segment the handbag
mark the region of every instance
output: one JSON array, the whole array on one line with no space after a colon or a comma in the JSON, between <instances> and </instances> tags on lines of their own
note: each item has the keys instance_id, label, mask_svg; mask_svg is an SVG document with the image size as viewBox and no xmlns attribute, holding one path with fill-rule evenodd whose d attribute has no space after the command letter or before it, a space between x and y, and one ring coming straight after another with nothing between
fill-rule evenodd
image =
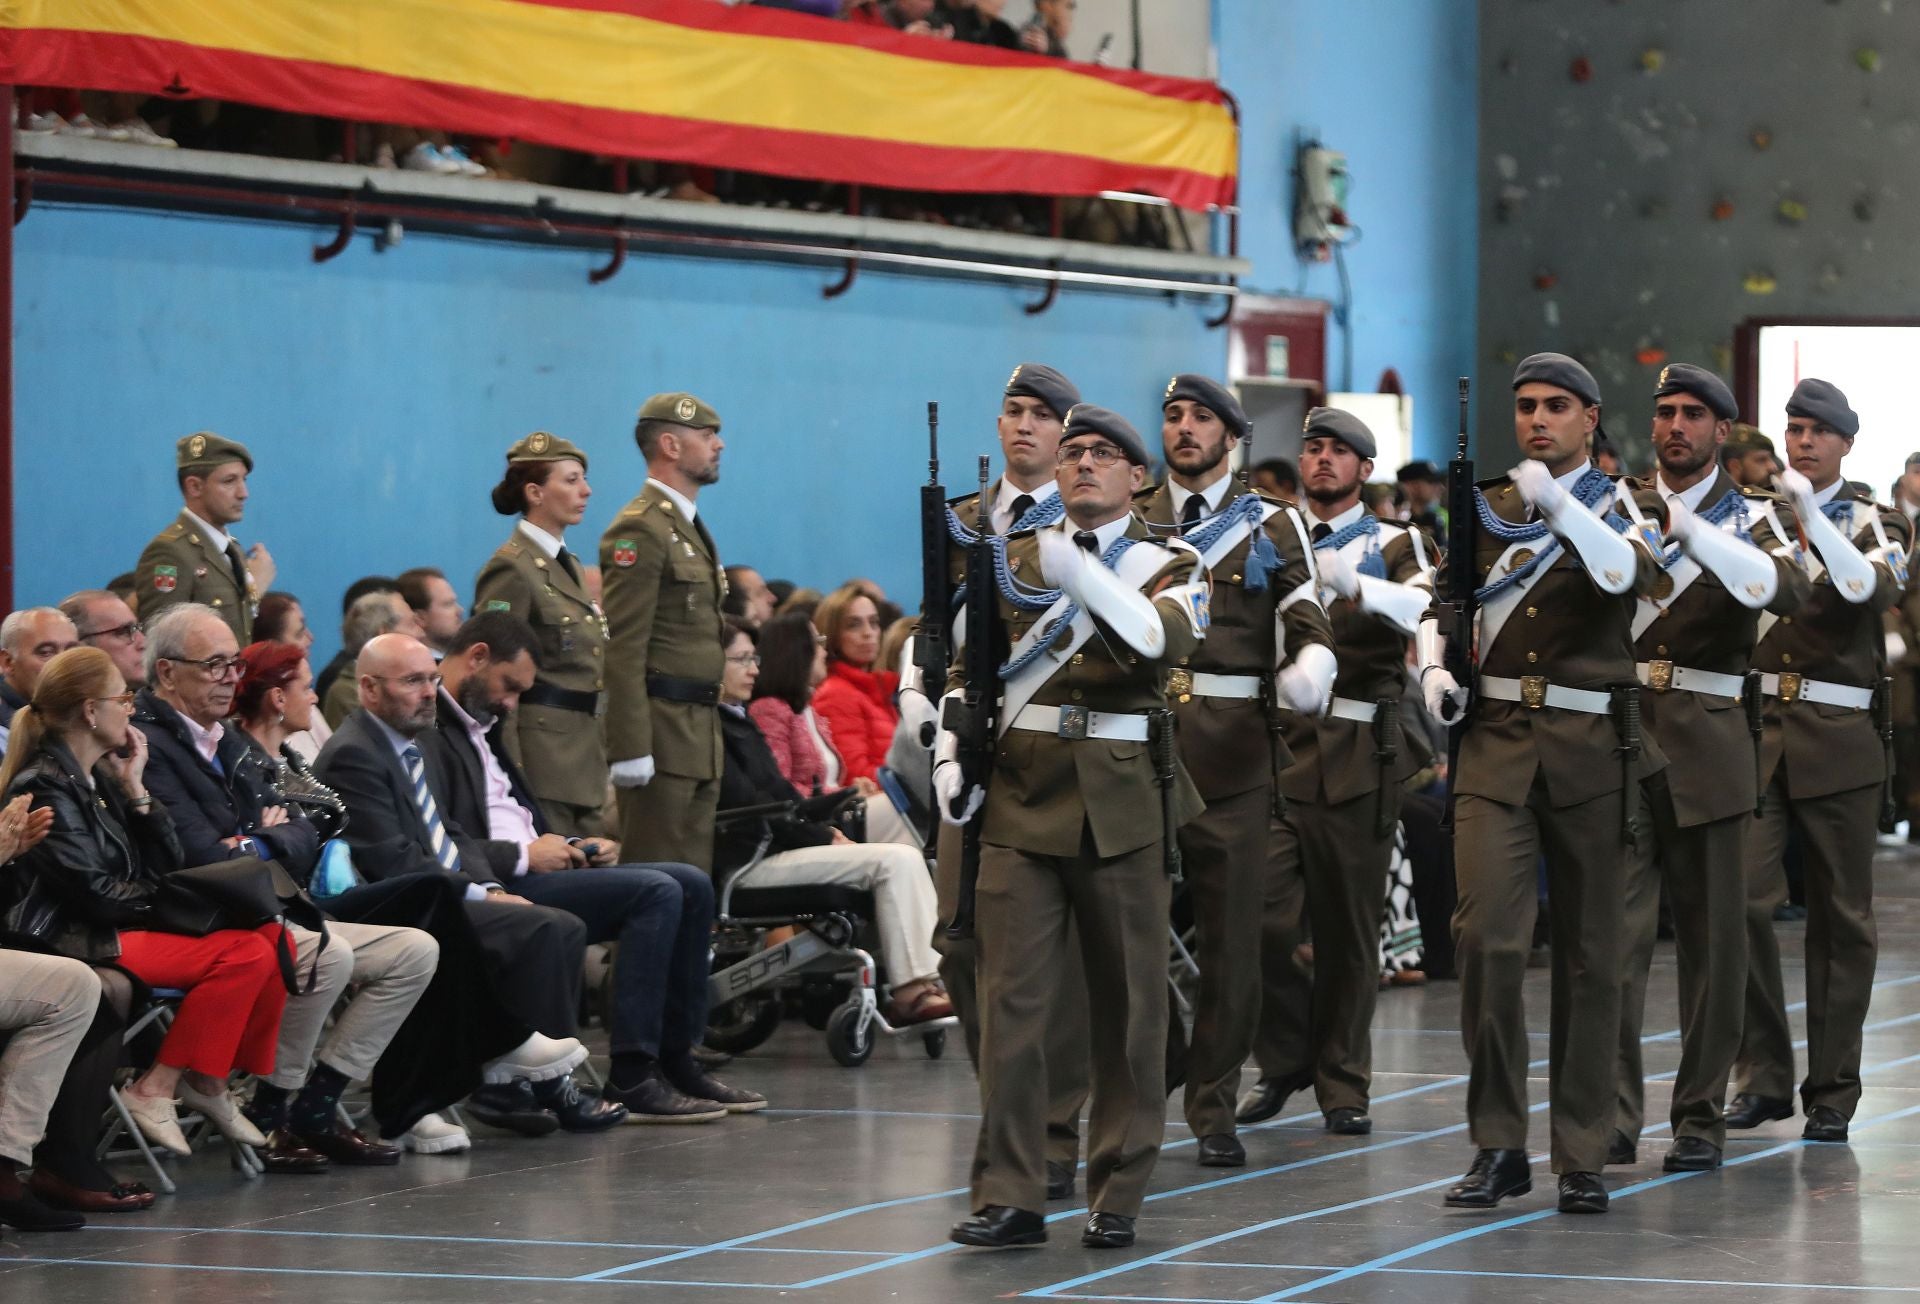
<instances>
[{"instance_id":1,"label":"handbag","mask_svg":"<svg viewBox=\"0 0 1920 1304\"><path fill-rule=\"evenodd\" d=\"M153 929L199 936L224 929L254 930L272 922L283 925L276 946L283 983L292 996L311 992L317 980L318 959L327 942L326 915L278 862L250 856L175 870L164 877L154 905ZM320 943L304 987L296 974L292 943L285 926L291 923L319 935Z\"/></svg>"},{"instance_id":2,"label":"handbag","mask_svg":"<svg viewBox=\"0 0 1920 1304\"><path fill-rule=\"evenodd\" d=\"M308 886L311 895L320 901L333 898L363 884L364 880L352 862L349 845L342 839L331 839L323 844L316 866Z\"/></svg>"}]
</instances>

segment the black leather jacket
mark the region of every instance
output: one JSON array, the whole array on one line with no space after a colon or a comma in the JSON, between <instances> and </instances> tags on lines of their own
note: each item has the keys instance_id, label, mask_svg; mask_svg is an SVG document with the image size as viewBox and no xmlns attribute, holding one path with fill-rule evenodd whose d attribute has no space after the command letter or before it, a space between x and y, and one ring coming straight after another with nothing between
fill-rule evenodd
<instances>
[{"instance_id":1,"label":"black leather jacket","mask_svg":"<svg viewBox=\"0 0 1920 1304\"><path fill-rule=\"evenodd\" d=\"M164 875L182 866L182 853L169 817L157 800L143 812L132 811L116 780L98 766L91 786L69 749L50 737L13 778L6 797L30 793L33 808L49 807L55 816L47 838L0 870L0 903L5 903L4 927L46 944L71 957L92 962L116 959L120 953L118 930L142 928Z\"/></svg>"}]
</instances>

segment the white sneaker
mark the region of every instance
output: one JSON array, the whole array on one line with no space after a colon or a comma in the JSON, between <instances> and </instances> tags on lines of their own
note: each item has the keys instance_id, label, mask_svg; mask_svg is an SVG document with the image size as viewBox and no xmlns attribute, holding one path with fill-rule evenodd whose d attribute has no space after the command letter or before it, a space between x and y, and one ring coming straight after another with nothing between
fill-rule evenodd
<instances>
[{"instance_id":1,"label":"white sneaker","mask_svg":"<svg viewBox=\"0 0 1920 1304\"><path fill-rule=\"evenodd\" d=\"M19 129L25 134L51 134L68 130L68 123L56 112L31 114Z\"/></svg>"},{"instance_id":2,"label":"white sneaker","mask_svg":"<svg viewBox=\"0 0 1920 1304\"><path fill-rule=\"evenodd\" d=\"M421 171L441 175L450 175L462 171L458 163L445 157L431 142L422 141L406 153L400 165L403 170Z\"/></svg>"},{"instance_id":3,"label":"white sneaker","mask_svg":"<svg viewBox=\"0 0 1920 1304\"><path fill-rule=\"evenodd\" d=\"M128 133L127 139L131 143L167 148L177 148L177 142L173 139L162 135L155 130L142 118L136 117L118 125Z\"/></svg>"},{"instance_id":4,"label":"white sneaker","mask_svg":"<svg viewBox=\"0 0 1920 1304\"><path fill-rule=\"evenodd\" d=\"M130 133L123 127L103 125L95 122L82 112L68 121L66 134L98 139L124 142L129 139Z\"/></svg>"},{"instance_id":5,"label":"white sneaker","mask_svg":"<svg viewBox=\"0 0 1920 1304\"><path fill-rule=\"evenodd\" d=\"M482 164L471 158L461 147L450 145L439 149L440 157L453 165L454 171L461 175L477 178L487 176L488 169Z\"/></svg>"},{"instance_id":6,"label":"white sneaker","mask_svg":"<svg viewBox=\"0 0 1920 1304\"><path fill-rule=\"evenodd\" d=\"M568 1074L589 1057L586 1049L577 1038L552 1039L536 1032L518 1047L484 1067L484 1082L491 1084L504 1084L519 1076L535 1082L548 1080Z\"/></svg>"},{"instance_id":7,"label":"white sneaker","mask_svg":"<svg viewBox=\"0 0 1920 1304\"><path fill-rule=\"evenodd\" d=\"M471 1150L471 1136L464 1128L449 1122L437 1113L427 1113L412 1128L398 1138L398 1142L404 1149L422 1154L447 1154Z\"/></svg>"},{"instance_id":8,"label":"white sneaker","mask_svg":"<svg viewBox=\"0 0 1920 1304\"><path fill-rule=\"evenodd\" d=\"M268 1140L251 1121L242 1114L231 1091L224 1087L216 1094L203 1093L195 1088L189 1079L182 1077L177 1088L180 1101L205 1117L216 1130L229 1139L249 1146L264 1147Z\"/></svg>"},{"instance_id":9,"label":"white sneaker","mask_svg":"<svg viewBox=\"0 0 1920 1304\"><path fill-rule=\"evenodd\" d=\"M397 161L391 144L383 142L377 146L372 166L376 168L389 170L397 168Z\"/></svg>"}]
</instances>

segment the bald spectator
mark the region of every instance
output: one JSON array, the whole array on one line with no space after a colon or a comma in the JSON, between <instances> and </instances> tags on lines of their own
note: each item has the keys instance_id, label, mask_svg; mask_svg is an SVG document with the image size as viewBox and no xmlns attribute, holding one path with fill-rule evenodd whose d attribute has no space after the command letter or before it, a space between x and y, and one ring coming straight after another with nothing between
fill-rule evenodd
<instances>
[{"instance_id":1,"label":"bald spectator","mask_svg":"<svg viewBox=\"0 0 1920 1304\"><path fill-rule=\"evenodd\" d=\"M146 640L141 623L128 604L110 590L82 590L62 600L59 609L75 625L78 641L106 652L125 680L129 689L137 690L144 686L146 677L144 655Z\"/></svg>"},{"instance_id":2,"label":"bald spectator","mask_svg":"<svg viewBox=\"0 0 1920 1304\"><path fill-rule=\"evenodd\" d=\"M772 616L775 604L773 592L759 572L749 566L729 566L724 569L729 589L721 608L726 614L733 615L749 628L757 631Z\"/></svg>"},{"instance_id":3,"label":"bald spectator","mask_svg":"<svg viewBox=\"0 0 1920 1304\"><path fill-rule=\"evenodd\" d=\"M418 640L423 633L418 617L397 590L367 592L355 601L349 609L342 627L343 655L357 659L364 648L374 639L387 634L399 634ZM322 714L329 728L337 729L341 721L361 703L357 673L337 676L322 702Z\"/></svg>"},{"instance_id":4,"label":"bald spectator","mask_svg":"<svg viewBox=\"0 0 1920 1304\"><path fill-rule=\"evenodd\" d=\"M433 652L436 660L443 658L465 619L465 612L453 588L440 569L431 567L420 567L401 572L396 581L398 591L413 612L421 628L419 636Z\"/></svg>"},{"instance_id":5,"label":"bald spectator","mask_svg":"<svg viewBox=\"0 0 1920 1304\"><path fill-rule=\"evenodd\" d=\"M28 704L44 666L58 654L76 646L79 640L73 622L57 608L35 607L15 611L0 622L0 714L0 754L4 754L9 724L14 713Z\"/></svg>"}]
</instances>

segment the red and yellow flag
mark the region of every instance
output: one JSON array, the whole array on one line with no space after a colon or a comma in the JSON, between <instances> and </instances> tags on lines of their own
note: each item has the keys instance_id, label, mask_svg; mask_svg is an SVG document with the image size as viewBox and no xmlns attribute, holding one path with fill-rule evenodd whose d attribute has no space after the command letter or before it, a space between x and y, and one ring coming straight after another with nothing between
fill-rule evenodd
<instances>
[{"instance_id":1,"label":"red and yellow flag","mask_svg":"<svg viewBox=\"0 0 1920 1304\"><path fill-rule=\"evenodd\" d=\"M233 100L294 112L522 139L585 151L916 190L1089 194L1108 189L1145 191L1193 208L1233 202L1238 139L1227 97L1212 83L1114 70L707 0L0 0L0 71L11 82Z\"/></svg>"}]
</instances>

